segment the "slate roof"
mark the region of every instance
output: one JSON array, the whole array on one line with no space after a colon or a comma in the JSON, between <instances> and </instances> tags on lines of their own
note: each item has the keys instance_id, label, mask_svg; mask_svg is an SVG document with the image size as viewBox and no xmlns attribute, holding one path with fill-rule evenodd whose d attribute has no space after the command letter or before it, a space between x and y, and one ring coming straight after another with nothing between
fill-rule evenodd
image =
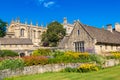
<instances>
[{"instance_id":1,"label":"slate roof","mask_svg":"<svg viewBox=\"0 0 120 80\"><path fill-rule=\"evenodd\" d=\"M31 42L33 41L27 38L0 38L0 43L3 45L32 45L33 43Z\"/></svg>"},{"instance_id":2,"label":"slate roof","mask_svg":"<svg viewBox=\"0 0 120 80\"><path fill-rule=\"evenodd\" d=\"M101 43L114 44L120 44L120 32L118 32L114 30L111 32L107 30L103 29L96 28L91 26L83 25L82 25L79 21L80 25L84 26L83 27L88 33L92 38L97 40L97 43Z\"/></svg>"}]
</instances>

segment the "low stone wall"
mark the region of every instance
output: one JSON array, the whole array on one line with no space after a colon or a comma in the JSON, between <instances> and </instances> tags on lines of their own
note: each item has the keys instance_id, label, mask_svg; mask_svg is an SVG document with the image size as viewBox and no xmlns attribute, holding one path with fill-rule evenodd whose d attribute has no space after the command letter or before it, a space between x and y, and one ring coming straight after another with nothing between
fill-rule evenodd
<instances>
[{"instance_id":1,"label":"low stone wall","mask_svg":"<svg viewBox=\"0 0 120 80\"><path fill-rule=\"evenodd\" d=\"M10 69L2 70L0 72L0 80L6 77L10 77L24 75L34 74L38 73L51 72L56 72L61 70L67 67L75 68L81 65L83 63L69 63L65 64L61 63L63 64L52 64L42 65L34 66L24 67L23 69L11 70ZM105 67L109 67L114 66L119 64L120 62L119 60L112 59L110 60L106 60L104 65L102 66Z\"/></svg>"},{"instance_id":2,"label":"low stone wall","mask_svg":"<svg viewBox=\"0 0 120 80\"><path fill-rule=\"evenodd\" d=\"M115 66L119 64L120 64L120 60L110 59L111 60L106 60L103 66L103 67L107 68L105 67L110 67Z\"/></svg>"},{"instance_id":3,"label":"low stone wall","mask_svg":"<svg viewBox=\"0 0 120 80\"><path fill-rule=\"evenodd\" d=\"M75 68L79 66L81 63L69 63L67 64L52 64L42 65L34 66L24 67L24 69L10 70L11 69L1 70L0 73L0 77L1 79L0 80L2 79L2 78L15 76L26 75L39 73L50 72L56 72L61 70L67 67Z\"/></svg>"}]
</instances>

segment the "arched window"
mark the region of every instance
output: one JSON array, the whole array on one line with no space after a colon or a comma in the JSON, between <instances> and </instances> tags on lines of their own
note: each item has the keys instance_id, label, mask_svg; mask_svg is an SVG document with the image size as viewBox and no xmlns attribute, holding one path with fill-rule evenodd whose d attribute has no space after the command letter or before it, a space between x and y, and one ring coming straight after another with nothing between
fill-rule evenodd
<instances>
[{"instance_id":1,"label":"arched window","mask_svg":"<svg viewBox=\"0 0 120 80\"><path fill-rule=\"evenodd\" d=\"M40 38L41 32L42 31L38 31L38 38Z\"/></svg>"},{"instance_id":2,"label":"arched window","mask_svg":"<svg viewBox=\"0 0 120 80\"><path fill-rule=\"evenodd\" d=\"M24 37L24 31L26 30L22 29L20 31L20 36L23 37Z\"/></svg>"},{"instance_id":3,"label":"arched window","mask_svg":"<svg viewBox=\"0 0 120 80\"><path fill-rule=\"evenodd\" d=\"M36 32L37 31L33 30L33 37L36 38Z\"/></svg>"}]
</instances>

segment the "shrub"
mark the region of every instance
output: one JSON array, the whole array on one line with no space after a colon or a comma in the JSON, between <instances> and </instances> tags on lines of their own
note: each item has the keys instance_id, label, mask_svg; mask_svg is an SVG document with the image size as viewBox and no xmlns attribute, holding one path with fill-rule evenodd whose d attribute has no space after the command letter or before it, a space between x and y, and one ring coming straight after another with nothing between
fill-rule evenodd
<instances>
[{"instance_id":1,"label":"shrub","mask_svg":"<svg viewBox=\"0 0 120 80\"><path fill-rule=\"evenodd\" d=\"M110 52L110 54L105 57L108 59L120 59L120 52Z\"/></svg>"},{"instance_id":2,"label":"shrub","mask_svg":"<svg viewBox=\"0 0 120 80\"><path fill-rule=\"evenodd\" d=\"M10 50L0 50L0 57L13 57L18 56L18 53Z\"/></svg>"},{"instance_id":3,"label":"shrub","mask_svg":"<svg viewBox=\"0 0 120 80\"><path fill-rule=\"evenodd\" d=\"M39 64L44 65L48 63L48 58L44 56L27 56L23 57L24 62L26 66L39 65Z\"/></svg>"},{"instance_id":4,"label":"shrub","mask_svg":"<svg viewBox=\"0 0 120 80\"><path fill-rule=\"evenodd\" d=\"M51 59L49 59L49 63L67 63L74 62L72 63L81 62L96 62L100 64L104 63L104 58L101 56L94 54L90 54L86 52L84 53L76 52L68 51L64 52L58 51L53 52L55 53L51 53L53 54L53 58Z\"/></svg>"},{"instance_id":5,"label":"shrub","mask_svg":"<svg viewBox=\"0 0 120 80\"><path fill-rule=\"evenodd\" d=\"M77 68L72 68L68 67L63 70L61 71L64 72L77 72Z\"/></svg>"},{"instance_id":6,"label":"shrub","mask_svg":"<svg viewBox=\"0 0 120 80\"><path fill-rule=\"evenodd\" d=\"M99 64L103 64L105 61L105 57L101 56L102 55L90 54L90 60L95 62Z\"/></svg>"},{"instance_id":7,"label":"shrub","mask_svg":"<svg viewBox=\"0 0 120 80\"><path fill-rule=\"evenodd\" d=\"M79 58L79 56L80 54L76 52L71 51L67 51L66 53L65 51L65 55L69 57L78 58Z\"/></svg>"},{"instance_id":8,"label":"shrub","mask_svg":"<svg viewBox=\"0 0 120 80\"><path fill-rule=\"evenodd\" d=\"M50 56L51 54L51 50L49 49L40 49L33 51L33 54L31 55L36 56L42 56L40 55L45 56Z\"/></svg>"},{"instance_id":9,"label":"shrub","mask_svg":"<svg viewBox=\"0 0 120 80\"><path fill-rule=\"evenodd\" d=\"M1 58L0 56L0 63L3 59L2 56Z\"/></svg>"},{"instance_id":10,"label":"shrub","mask_svg":"<svg viewBox=\"0 0 120 80\"><path fill-rule=\"evenodd\" d=\"M14 70L12 69L23 68L24 67L24 63L22 59L7 59L0 62L0 70L7 69L11 69Z\"/></svg>"},{"instance_id":11,"label":"shrub","mask_svg":"<svg viewBox=\"0 0 120 80\"><path fill-rule=\"evenodd\" d=\"M118 59L120 59L120 52L111 52L113 57L113 58Z\"/></svg>"},{"instance_id":12,"label":"shrub","mask_svg":"<svg viewBox=\"0 0 120 80\"><path fill-rule=\"evenodd\" d=\"M85 64L81 64L78 68L78 72L85 72L94 71L98 71L98 67L94 64L87 63Z\"/></svg>"}]
</instances>

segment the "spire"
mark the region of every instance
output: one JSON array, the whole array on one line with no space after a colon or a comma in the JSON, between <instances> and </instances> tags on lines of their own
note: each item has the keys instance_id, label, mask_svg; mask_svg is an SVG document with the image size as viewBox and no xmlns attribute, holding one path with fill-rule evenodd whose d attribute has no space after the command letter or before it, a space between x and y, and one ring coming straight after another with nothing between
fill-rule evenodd
<instances>
[{"instance_id":1,"label":"spire","mask_svg":"<svg viewBox=\"0 0 120 80\"><path fill-rule=\"evenodd\" d=\"M77 21L80 22L79 18Z\"/></svg>"},{"instance_id":2,"label":"spire","mask_svg":"<svg viewBox=\"0 0 120 80\"><path fill-rule=\"evenodd\" d=\"M27 20L25 20L25 24L27 25Z\"/></svg>"},{"instance_id":3,"label":"spire","mask_svg":"<svg viewBox=\"0 0 120 80\"><path fill-rule=\"evenodd\" d=\"M14 23L14 19L12 17L11 23Z\"/></svg>"},{"instance_id":4,"label":"spire","mask_svg":"<svg viewBox=\"0 0 120 80\"><path fill-rule=\"evenodd\" d=\"M67 19L68 18L64 17L63 22L63 24L67 24Z\"/></svg>"},{"instance_id":5,"label":"spire","mask_svg":"<svg viewBox=\"0 0 120 80\"><path fill-rule=\"evenodd\" d=\"M32 25L32 21L31 19L30 25Z\"/></svg>"},{"instance_id":6,"label":"spire","mask_svg":"<svg viewBox=\"0 0 120 80\"><path fill-rule=\"evenodd\" d=\"M36 23L36 26L38 26L38 20Z\"/></svg>"},{"instance_id":7,"label":"spire","mask_svg":"<svg viewBox=\"0 0 120 80\"><path fill-rule=\"evenodd\" d=\"M41 27L43 27L43 24L41 24Z\"/></svg>"},{"instance_id":8,"label":"spire","mask_svg":"<svg viewBox=\"0 0 120 80\"><path fill-rule=\"evenodd\" d=\"M20 19L21 18L17 17L16 22L19 23L20 23Z\"/></svg>"}]
</instances>

